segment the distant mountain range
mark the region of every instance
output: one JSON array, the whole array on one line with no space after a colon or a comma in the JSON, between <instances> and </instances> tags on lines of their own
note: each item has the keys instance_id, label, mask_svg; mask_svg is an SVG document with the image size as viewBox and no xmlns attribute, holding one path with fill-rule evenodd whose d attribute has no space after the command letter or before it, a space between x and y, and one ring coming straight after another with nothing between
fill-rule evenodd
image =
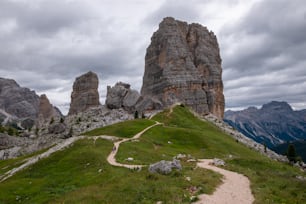
<instances>
[{"instance_id":1,"label":"distant mountain range","mask_svg":"<svg viewBox=\"0 0 306 204\"><path fill-rule=\"evenodd\" d=\"M298 146L297 151L301 151L306 148L306 110L294 111L290 105L286 102L282 102L272 101L271 103L265 104L259 109L255 107L250 107L244 110L240 111L225 111L224 121L242 133L256 141L263 144L279 153L283 153L286 151L287 143L290 142L294 142L295 145ZM305 155L303 159L306 160L306 155Z\"/></svg>"}]
</instances>

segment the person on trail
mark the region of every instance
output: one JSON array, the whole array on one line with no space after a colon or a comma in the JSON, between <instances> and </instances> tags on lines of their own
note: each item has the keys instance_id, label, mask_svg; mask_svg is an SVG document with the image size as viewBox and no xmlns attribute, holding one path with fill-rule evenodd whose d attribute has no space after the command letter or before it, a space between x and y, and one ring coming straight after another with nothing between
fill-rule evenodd
<instances>
[{"instance_id":1,"label":"person on trail","mask_svg":"<svg viewBox=\"0 0 306 204\"><path fill-rule=\"evenodd\" d=\"M113 146L113 147L112 151L115 152L116 150L116 146Z\"/></svg>"}]
</instances>

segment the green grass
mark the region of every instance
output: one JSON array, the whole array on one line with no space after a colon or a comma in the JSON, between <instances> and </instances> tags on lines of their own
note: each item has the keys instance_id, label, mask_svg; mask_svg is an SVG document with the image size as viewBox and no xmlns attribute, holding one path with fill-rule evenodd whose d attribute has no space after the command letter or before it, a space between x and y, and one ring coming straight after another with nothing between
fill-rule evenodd
<instances>
[{"instance_id":1,"label":"green grass","mask_svg":"<svg viewBox=\"0 0 306 204\"><path fill-rule=\"evenodd\" d=\"M14 168L20 166L26 162L26 159L31 157L42 153L46 151L50 148L52 147L51 145L51 147L44 149L41 150L30 154L25 155L15 158L4 160L0 160L0 175L1 175Z\"/></svg>"},{"instance_id":2,"label":"green grass","mask_svg":"<svg viewBox=\"0 0 306 204\"><path fill-rule=\"evenodd\" d=\"M194 170L195 164L185 163L182 172L174 172L169 175L150 174L147 170L136 171L110 166L105 159L112 148L111 142L100 139L94 143L93 140L82 140L75 143L72 147L62 151L57 152L48 158L43 159L29 168L17 174L3 183L0 183L0 203L155 203L160 200L166 203L189 203L189 199L191 195L188 190L193 186L201 187L201 193L211 193L216 186L221 181L219 175L211 171L206 171L198 168ZM192 177L190 182L185 179L186 176ZM100 168L103 171L99 172Z\"/></svg>"},{"instance_id":3,"label":"green grass","mask_svg":"<svg viewBox=\"0 0 306 204\"><path fill-rule=\"evenodd\" d=\"M134 136L134 135L142 130L147 127L154 124L155 122L150 120L138 119L134 120L133 120L117 123L112 125L99 128L93 130L85 133L83 135L93 136L102 135L108 135L122 137L127 137L129 138Z\"/></svg>"},{"instance_id":4,"label":"green grass","mask_svg":"<svg viewBox=\"0 0 306 204\"><path fill-rule=\"evenodd\" d=\"M250 178L252 191L256 199L255 203L306 203L306 182L300 181L296 178L297 174L306 177L306 174L302 172L298 169L287 164L280 163L272 160L258 153L235 141L234 139L220 131L217 127L207 122L202 121L195 117L185 108L177 106L171 115L168 110L156 116L152 119L165 123L165 127L157 126L148 131L141 137L139 142L129 142L122 144L118 153L117 158L119 161L127 163L126 158L133 156L134 160L128 163L135 164L148 164L160 159L170 159L179 153L190 154L196 158L212 158L217 157L226 160L228 169L242 173ZM232 155L231 160L228 155Z\"/></svg>"},{"instance_id":5,"label":"green grass","mask_svg":"<svg viewBox=\"0 0 306 204\"><path fill-rule=\"evenodd\" d=\"M81 140L68 149L55 153L48 158L44 159L27 169L19 173L0 184L0 203L50 203L155 203L160 200L166 203L189 203L190 194L188 189L193 186L202 187L200 193L211 193L220 181L220 175L210 171L198 168L194 169L195 164L182 161L183 168L182 172L174 172L169 175L150 174L145 168L140 172L112 166L107 163L106 158L113 146L111 142L99 139L95 144L90 140ZM141 164L149 164L163 159L170 160L179 153L188 154L196 158L212 158L216 157L226 160L226 168L243 174L250 178L252 191L256 199L255 203L306 203L306 183L295 178L299 175L306 177L305 173L296 168L289 165L273 161L246 147L221 131L212 124L200 120L192 115L187 108L177 106L171 114L167 111L157 114L153 119L165 124L156 126L143 134L138 141L128 142L121 144L117 157L118 160L124 163ZM155 121L143 120L133 120L94 130L85 134L90 135L113 135L123 137L131 137L146 127L152 125ZM128 157L133 157L134 161L128 162L124 159ZM186 176L191 177L191 183L186 180ZM99 173L99 169L103 170Z\"/></svg>"}]
</instances>

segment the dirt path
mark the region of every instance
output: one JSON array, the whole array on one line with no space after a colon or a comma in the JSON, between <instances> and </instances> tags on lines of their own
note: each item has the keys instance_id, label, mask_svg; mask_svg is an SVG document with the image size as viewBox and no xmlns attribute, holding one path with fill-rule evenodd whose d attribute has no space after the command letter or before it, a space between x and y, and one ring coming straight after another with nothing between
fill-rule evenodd
<instances>
[{"instance_id":1,"label":"dirt path","mask_svg":"<svg viewBox=\"0 0 306 204\"><path fill-rule=\"evenodd\" d=\"M243 175L214 166L209 164L214 161L211 159L204 159L198 161L197 166L199 167L212 170L221 174L224 176L223 182L216 190L212 195L202 194L198 196L199 201L195 202L197 204L241 204L251 204L254 202L254 198L251 192L249 179Z\"/></svg>"},{"instance_id":2,"label":"dirt path","mask_svg":"<svg viewBox=\"0 0 306 204\"><path fill-rule=\"evenodd\" d=\"M158 125L162 124L156 121L155 121L156 122L155 124L148 127L143 130L135 135L131 138L126 138L122 140L118 141L114 143L114 148L112 152L111 152L107 158L108 163L114 166L123 167L131 169L140 168L146 165L133 165L118 163L115 158L121 143L128 142L126 141L131 141L137 139L145 132L151 128L157 125Z\"/></svg>"},{"instance_id":3,"label":"dirt path","mask_svg":"<svg viewBox=\"0 0 306 204\"><path fill-rule=\"evenodd\" d=\"M1 182L9 178L18 172L35 163L39 161L40 159L45 158L51 155L53 153L62 150L78 140L87 138L88 139L92 139L95 141L94 142L99 138L105 139L108 140L112 140L112 141L117 139L117 137L100 135L102 136L95 136L91 137L85 136L79 136L73 137L66 139L62 142L53 147L52 147L45 152L42 153L38 155L28 158L24 160L26 162L21 165L8 171L2 175L0 177L0 182Z\"/></svg>"}]
</instances>

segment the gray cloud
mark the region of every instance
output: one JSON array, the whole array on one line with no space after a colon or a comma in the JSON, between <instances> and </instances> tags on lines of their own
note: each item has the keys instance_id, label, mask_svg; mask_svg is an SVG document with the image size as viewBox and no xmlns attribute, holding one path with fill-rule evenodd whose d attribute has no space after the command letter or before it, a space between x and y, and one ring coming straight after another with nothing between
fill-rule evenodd
<instances>
[{"instance_id":1,"label":"gray cloud","mask_svg":"<svg viewBox=\"0 0 306 204\"><path fill-rule=\"evenodd\" d=\"M253 105L260 105L271 100L285 100L292 103L296 103L306 99L306 86L305 82L306 78L306 61L304 53L306 49L306 18L305 20L306 6L305 1L299 0L287 1L283 0L258 1L240 22L236 24L224 27L220 32L221 48L224 48L223 52L225 92L228 107L235 107Z\"/></svg>"},{"instance_id":2,"label":"gray cloud","mask_svg":"<svg viewBox=\"0 0 306 204\"><path fill-rule=\"evenodd\" d=\"M201 1L195 0L189 0L187 5L185 0L167 0L156 10L146 17L144 21L144 24L151 26L157 26L161 20L165 17L170 16L180 20L189 21L194 21L199 18L199 10L197 6L198 6Z\"/></svg>"},{"instance_id":3,"label":"gray cloud","mask_svg":"<svg viewBox=\"0 0 306 204\"><path fill-rule=\"evenodd\" d=\"M230 16L223 15L226 11L246 2L242 0L196 0L186 1L182 0L150 1L131 0L127 1L111 0L40 0L22 1L0 0L0 43L2 48L0 52L0 76L14 79L23 86L34 89L39 93L46 93L54 104L66 109L70 101L70 93L73 82L76 77L90 70L94 71L99 75L100 83L99 89L102 103L104 103L106 92L106 85L113 85L118 81L124 81L132 84L132 88L140 90L142 82L145 51L150 42L151 35L157 28L160 21L166 16L172 16L181 20L209 25L208 29L212 29L215 23L220 23L215 27L222 29L216 31L220 45L223 60L225 92L227 107L242 107L250 105L259 105L273 99L285 100L302 107L305 100L306 80L305 57L306 41L304 35L306 31L306 18L305 3L301 0L287 1L283 0L257 1L249 11L238 21L232 21Z\"/></svg>"}]
</instances>

